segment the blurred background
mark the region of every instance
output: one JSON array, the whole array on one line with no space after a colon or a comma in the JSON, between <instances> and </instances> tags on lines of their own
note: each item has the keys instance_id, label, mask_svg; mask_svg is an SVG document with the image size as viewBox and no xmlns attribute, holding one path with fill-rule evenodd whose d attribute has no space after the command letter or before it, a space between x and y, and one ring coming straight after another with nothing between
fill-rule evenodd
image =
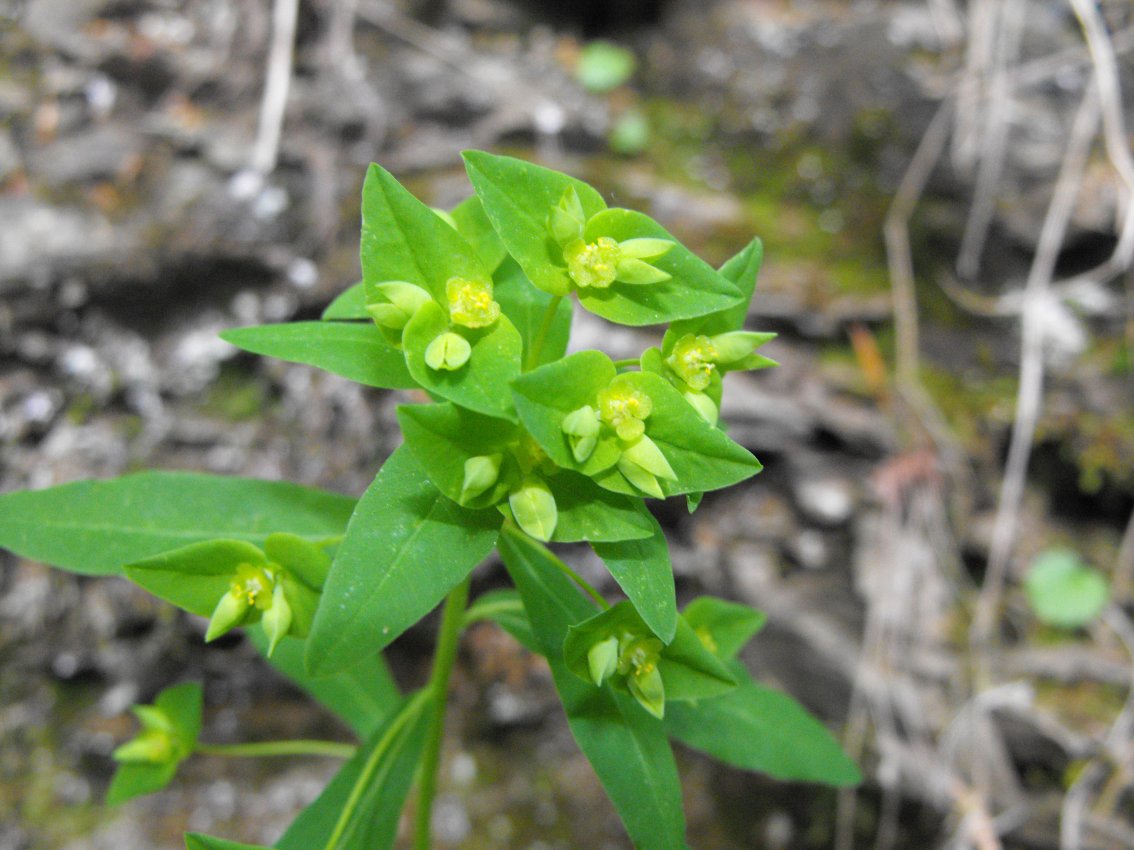
<instances>
[{"instance_id":1,"label":"blurred background","mask_svg":"<svg viewBox=\"0 0 1134 850\"><path fill-rule=\"evenodd\" d=\"M715 265L759 234L766 257L748 327L781 333L766 349L780 368L730 378L723 415L731 434L765 462L766 472L686 513L682 504L656 506L671 535L680 599L711 592L766 609L771 623L746 651L746 663L826 719L868 776L857 793L779 783L724 768L682 749L690 846L701 848L1134 848L1131 580L1134 575L1134 214L1134 165L1125 115L1134 85L1134 6L1118 0L354 0L0 0L0 491L43 486L151 467L282 478L358 495L399 439L392 412L401 399L300 366L243 355L216 337L224 327L311 318L358 276L359 191L367 162L380 161L428 203L446 208L469 194L458 151L472 147L529 158L590 180L611 204L642 208ZM133 733L127 707L184 678L206 683L206 741L347 735L233 635L203 651L203 625L119 581L79 579L0 553L0 850L178 848L185 828L269 844L334 772L327 762L192 760L169 790L110 811L102 806L114 746ZM456 679L436 833L439 848L622 848L630 846L560 716L546 667L487 624L467 634ZM577 314L578 344L635 356L655 337ZM392 664L407 685L425 679L432 620L393 645ZM614 588L599 564L576 551L582 572L605 589ZM476 574L482 588L501 579L491 563Z\"/></svg>"}]
</instances>

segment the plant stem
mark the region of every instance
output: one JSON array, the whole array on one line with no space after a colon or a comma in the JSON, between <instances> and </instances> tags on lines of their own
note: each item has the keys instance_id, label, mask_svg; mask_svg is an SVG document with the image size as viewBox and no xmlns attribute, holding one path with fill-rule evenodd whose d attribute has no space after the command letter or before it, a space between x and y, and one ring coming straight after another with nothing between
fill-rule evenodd
<instances>
[{"instance_id":1,"label":"plant stem","mask_svg":"<svg viewBox=\"0 0 1134 850\"><path fill-rule=\"evenodd\" d=\"M518 599L501 599L484 603L477 601L465 611L462 621L462 630L475 623L490 619L496 614L502 612L513 612L524 613L522 602Z\"/></svg>"},{"instance_id":2,"label":"plant stem","mask_svg":"<svg viewBox=\"0 0 1134 850\"><path fill-rule=\"evenodd\" d=\"M358 748L351 744L322 740L300 739L295 740L256 742L237 744L197 744L194 754L231 757L299 756L308 755L348 759L354 756Z\"/></svg>"},{"instance_id":3,"label":"plant stem","mask_svg":"<svg viewBox=\"0 0 1134 850\"><path fill-rule=\"evenodd\" d=\"M531 538L510 521L506 520L503 526L504 531L534 543L542 547L551 562L604 610L611 607L602 595L588 582L572 568L552 553L547 547Z\"/></svg>"},{"instance_id":4,"label":"plant stem","mask_svg":"<svg viewBox=\"0 0 1134 850\"><path fill-rule=\"evenodd\" d=\"M432 707L425 747L420 765L414 848L418 850L431 850L431 819L433 803L436 791L450 676L456 657L463 617L469 593L471 574L449 593L444 606L430 682L427 690Z\"/></svg>"},{"instance_id":5,"label":"plant stem","mask_svg":"<svg viewBox=\"0 0 1134 850\"><path fill-rule=\"evenodd\" d=\"M563 296L554 296L549 303L544 315L540 326L530 348L524 365L525 371L530 370L539 362L539 358Z\"/></svg>"},{"instance_id":6,"label":"plant stem","mask_svg":"<svg viewBox=\"0 0 1134 850\"><path fill-rule=\"evenodd\" d=\"M614 360L614 366L619 369L624 368L640 367L640 360L637 358L627 358L627 359Z\"/></svg>"},{"instance_id":7,"label":"plant stem","mask_svg":"<svg viewBox=\"0 0 1134 850\"><path fill-rule=\"evenodd\" d=\"M371 753L356 780L349 796L341 811L334 828L323 850L334 850L345 833L362 796L369 784L382 759L407 723L411 721L426 704L432 693L427 687L415 694L400 710L396 718L392 721Z\"/></svg>"}]
</instances>

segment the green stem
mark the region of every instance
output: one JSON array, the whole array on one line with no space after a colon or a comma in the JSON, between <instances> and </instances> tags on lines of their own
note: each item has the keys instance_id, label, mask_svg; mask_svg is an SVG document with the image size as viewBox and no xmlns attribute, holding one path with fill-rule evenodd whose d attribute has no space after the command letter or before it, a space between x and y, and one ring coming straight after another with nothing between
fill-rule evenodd
<instances>
[{"instance_id":1,"label":"green stem","mask_svg":"<svg viewBox=\"0 0 1134 850\"><path fill-rule=\"evenodd\" d=\"M525 611L519 599L499 599L486 602L477 601L465 611L462 621L462 630L475 623L490 619L498 613L507 612L514 612L521 613Z\"/></svg>"},{"instance_id":2,"label":"green stem","mask_svg":"<svg viewBox=\"0 0 1134 850\"><path fill-rule=\"evenodd\" d=\"M194 754L231 757L297 756L310 755L348 759L354 756L358 747L349 744L323 740L300 739L296 740L257 742L238 744L209 744L197 743Z\"/></svg>"},{"instance_id":3,"label":"green stem","mask_svg":"<svg viewBox=\"0 0 1134 850\"><path fill-rule=\"evenodd\" d=\"M342 838L359 803L382 759L407 724L412 721L428 702L431 695L430 689L426 688L417 693L403 705L396 718L390 724L372 751L357 778L332 832L323 850L334 850Z\"/></svg>"},{"instance_id":4,"label":"green stem","mask_svg":"<svg viewBox=\"0 0 1134 850\"><path fill-rule=\"evenodd\" d=\"M553 554L547 547L531 538L510 521L505 521L503 528L505 532L525 539L542 547L548 559L604 610L611 607L602 595L588 582L572 568Z\"/></svg>"},{"instance_id":5,"label":"green stem","mask_svg":"<svg viewBox=\"0 0 1134 850\"><path fill-rule=\"evenodd\" d=\"M539 362L539 358L563 296L553 296L547 307L540 326L529 350L525 364L525 371L530 370Z\"/></svg>"},{"instance_id":6,"label":"green stem","mask_svg":"<svg viewBox=\"0 0 1134 850\"><path fill-rule=\"evenodd\" d=\"M431 850L431 820L433 803L436 792L450 676L456 658L461 627L468 598L471 575L449 593L444 606L428 691L432 705L432 712L424 750L420 766L414 847L418 850Z\"/></svg>"},{"instance_id":7,"label":"green stem","mask_svg":"<svg viewBox=\"0 0 1134 850\"><path fill-rule=\"evenodd\" d=\"M640 367L640 360L637 358L627 358L627 359L614 360L614 366L619 369L626 368Z\"/></svg>"}]
</instances>

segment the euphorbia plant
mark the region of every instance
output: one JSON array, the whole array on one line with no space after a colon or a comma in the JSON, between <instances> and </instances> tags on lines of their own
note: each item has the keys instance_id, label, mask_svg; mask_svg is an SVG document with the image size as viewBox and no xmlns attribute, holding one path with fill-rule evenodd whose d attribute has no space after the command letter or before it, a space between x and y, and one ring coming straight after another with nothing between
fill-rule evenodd
<instances>
[{"instance_id":1,"label":"euphorbia plant","mask_svg":"<svg viewBox=\"0 0 1134 850\"><path fill-rule=\"evenodd\" d=\"M136 712L143 729L114 753L121 764L110 793L116 801L165 786L181 761L199 752L259 755L302 753L349 757L336 778L274 846L299 850L392 847L402 807L414 787L415 846L427 849L449 678L462 630L477 621L494 621L547 660L573 734L598 775L635 845L652 849L685 847L680 787L669 741L676 740L742 768L791 779L846 785L859 775L821 725L788 696L754 682L735 656L765 620L760 611L705 596L678 611L667 541L645 501L684 495L693 511L703 493L743 481L762 467L717 424L725 373L772 365L756 350L772 336L743 329L762 254L756 239L718 271L701 261L647 215L607 206L594 188L570 176L510 158L472 151L464 157L475 194L448 213L425 207L380 166L371 165L362 194L362 281L331 303L322 320L238 329L223 337L250 351L314 365L370 386L415 391L397 411L404 438L359 500L289 484L181 473L147 473L0 496L0 543L20 554L80 573L123 575L160 598L209 620L206 641L244 627L269 660L354 728L358 749L319 740L220 746L200 743L201 689L191 682L166 690ZM567 352L574 304L624 326L668 325L660 344L633 360L614 360L599 350ZM431 679L415 693L401 694L387 672L381 651L443 602ZM556 555L549 543L588 543L608 569L626 598L609 601ZM496 549L515 587L469 600L470 572ZM242 846L191 834L191 849Z\"/></svg>"}]
</instances>

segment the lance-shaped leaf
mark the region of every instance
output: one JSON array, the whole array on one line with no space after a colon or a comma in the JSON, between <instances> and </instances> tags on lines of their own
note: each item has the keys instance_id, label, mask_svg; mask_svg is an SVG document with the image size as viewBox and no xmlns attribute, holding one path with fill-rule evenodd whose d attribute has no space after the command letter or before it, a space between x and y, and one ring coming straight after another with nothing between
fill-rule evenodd
<instances>
[{"instance_id":1,"label":"lance-shaped leaf","mask_svg":"<svg viewBox=\"0 0 1134 850\"><path fill-rule=\"evenodd\" d=\"M549 214L560 202L568 188L575 188L585 217L593 216L606 206L599 194L587 184L568 175L513 158L493 155L477 151L467 151L463 154L468 175L490 221L511 255L536 287L554 295L566 295L571 291L572 285L559 247L551 237L548 227Z\"/></svg>"},{"instance_id":2,"label":"lance-shaped leaf","mask_svg":"<svg viewBox=\"0 0 1134 850\"><path fill-rule=\"evenodd\" d=\"M565 470L545 479L554 497L558 511L558 521L552 538L553 542L573 542L588 541L595 542L635 541L653 536L656 523L641 499L610 492L599 487L583 475Z\"/></svg>"},{"instance_id":3,"label":"lance-shaped leaf","mask_svg":"<svg viewBox=\"0 0 1134 850\"><path fill-rule=\"evenodd\" d=\"M360 281L352 285L335 297L332 301L324 310L320 318L325 321L342 320L370 320L370 315L366 310L365 282Z\"/></svg>"},{"instance_id":4,"label":"lance-shaped leaf","mask_svg":"<svg viewBox=\"0 0 1134 850\"><path fill-rule=\"evenodd\" d=\"M677 626L677 615L674 580L667 542L663 530L654 518L647 512L652 530L650 537L618 542L592 542L592 547L626 595L646 625L662 642L668 644L673 640Z\"/></svg>"},{"instance_id":5,"label":"lance-shaped leaf","mask_svg":"<svg viewBox=\"0 0 1134 850\"><path fill-rule=\"evenodd\" d=\"M478 197L475 194L467 198L452 209L451 216L457 225L457 229L473 249L487 270L495 271L507 257L507 249L493 228Z\"/></svg>"},{"instance_id":6,"label":"lance-shaped leaf","mask_svg":"<svg viewBox=\"0 0 1134 850\"><path fill-rule=\"evenodd\" d=\"M365 385L380 388L407 389L417 387L406 366L404 354L386 342L379 330L371 323L317 321L254 326L228 330L220 334L222 339L244 350L288 361L314 366Z\"/></svg>"},{"instance_id":7,"label":"lance-shaped leaf","mask_svg":"<svg viewBox=\"0 0 1134 850\"><path fill-rule=\"evenodd\" d=\"M474 250L460 233L403 187L390 173L377 164L370 164L364 183L362 201L362 229L360 255L368 301L380 300L374 287L386 281L402 281L418 285L431 292L438 302L446 303L446 282L452 277L480 280L490 280L489 273Z\"/></svg>"},{"instance_id":8,"label":"lance-shaped leaf","mask_svg":"<svg viewBox=\"0 0 1134 850\"><path fill-rule=\"evenodd\" d=\"M319 797L303 811L275 845L278 850L310 850L327 847L332 836L338 833L333 850L389 850L394 846L399 819L424 746L429 712L422 710L426 702L419 695L407 701L380 724L354 756L345 764ZM353 799L353 807L348 813L346 804Z\"/></svg>"},{"instance_id":9,"label":"lance-shaped leaf","mask_svg":"<svg viewBox=\"0 0 1134 850\"><path fill-rule=\"evenodd\" d=\"M736 687L736 680L724 664L705 648L690 626L679 617L672 641L660 649L660 659L657 666L664 684L666 701L694 701L719 696ZM582 680L591 682L588 659L590 647L610 637L620 638L624 635L647 637L650 629L630 602L623 602L570 628L563 647L563 655L568 668Z\"/></svg>"},{"instance_id":10,"label":"lance-shaped leaf","mask_svg":"<svg viewBox=\"0 0 1134 850\"><path fill-rule=\"evenodd\" d=\"M572 732L618 812L635 846L655 850L683 850L686 846L680 784L672 754L661 722L641 709L634 700L607 688L597 688L582 681L568 670L563 660L562 647L569 627L593 615L596 611L556 566L554 556L538 542L510 530L500 539L500 553L522 598L538 641L547 657Z\"/></svg>"},{"instance_id":11,"label":"lance-shaped leaf","mask_svg":"<svg viewBox=\"0 0 1134 850\"><path fill-rule=\"evenodd\" d=\"M691 601L682 612L683 617L709 651L722 660L731 660L747 642L762 628L766 621L766 614L748 606L709 596L702 596Z\"/></svg>"},{"instance_id":12,"label":"lance-shaped leaf","mask_svg":"<svg viewBox=\"0 0 1134 850\"><path fill-rule=\"evenodd\" d=\"M544 334L536 365L554 362L563 357L566 351L571 327L573 305L571 299L563 299L558 304L550 324L544 329L547 312L553 296L535 287L528 279L515 261L509 258L498 269L494 278L495 296L503 312L512 322L519 332L523 341L524 357L526 363L530 347L540 334Z\"/></svg>"},{"instance_id":13,"label":"lance-shaped leaf","mask_svg":"<svg viewBox=\"0 0 1134 850\"><path fill-rule=\"evenodd\" d=\"M226 537L261 545L269 534L285 529L307 539L320 540L343 533L355 503L352 498L287 483L179 472L144 472L104 481L82 481L36 491L23 491L0 495L0 545L22 556L75 572L91 574L122 574L122 565L193 543Z\"/></svg>"},{"instance_id":14,"label":"lance-shaped leaf","mask_svg":"<svg viewBox=\"0 0 1134 850\"><path fill-rule=\"evenodd\" d=\"M585 238L589 243L605 236L619 242L640 238L668 240L674 246L662 255L649 261L651 266L669 275L668 279L646 284L626 284L615 282L606 288L585 287L578 291L580 304L589 311L617 323L637 326L666 323L733 307L744 301L737 287L682 245L662 227L644 214L624 209L607 209L587 221Z\"/></svg>"},{"instance_id":15,"label":"lance-shaped leaf","mask_svg":"<svg viewBox=\"0 0 1134 850\"><path fill-rule=\"evenodd\" d=\"M443 309L437 303L426 303L406 325L403 335L406 363L413 378L429 392L480 413L515 420L510 393L509 383L520 374L522 343L520 336L507 317L502 315L488 327L479 329L462 328L458 331L450 331L449 321ZM432 368L426 361L426 353L431 343L444 333L456 332L470 344L470 352L467 362L454 370Z\"/></svg>"},{"instance_id":16,"label":"lance-shaped leaf","mask_svg":"<svg viewBox=\"0 0 1134 850\"><path fill-rule=\"evenodd\" d=\"M676 480L658 479L665 496L718 489L741 481L759 472L763 467L752 454L729 438L724 432L708 424L667 381L655 374L641 372L624 374L621 378L649 397L652 403L652 410L646 422L646 433L661 450L676 476ZM600 485L625 492L616 469L596 479Z\"/></svg>"},{"instance_id":17,"label":"lance-shaped leaf","mask_svg":"<svg viewBox=\"0 0 1134 850\"><path fill-rule=\"evenodd\" d=\"M272 655L268 656L269 640L260 629L249 629L246 634L270 665L311 696L351 728L360 739L366 739L401 703L401 694L381 652L362 659L356 664L329 677L316 678L309 675L304 666L304 641L285 639L277 645Z\"/></svg>"},{"instance_id":18,"label":"lance-shaped leaf","mask_svg":"<svg viewBox=\"0 0 1134 850\"><path fill-rule=\"evenodd\" d=\"M185 844L186 850L272 850L262 845L255 845L237 842L198 833L185 833Z\"/></svg>"},{"instance_id":19,"label":"lance-shaped leaf","mask_svg":"<svg viewBox=\"0 0 1134 850\"><path fill-rule=\"evenodd\" d=\"M733 662L728 666L740 684L734 690L722 696L692 704L675 704L666 711L665 728L671 736L685 744L741 769L764 773L781 780L814 782L837 786L851 786L861 782L860 772L823 725L792 697L754 682L739 663Z\"/></svg>"},{"instance_id":20,"label":"lance-shaped leaf","mask_svg":"<svg viewBox=\"0 0 1134 850\"><path fill-rule=\"evenodd\" d=\"M312 676L328 675L347 667L382 649L437 605L491 550L497 537L501 516L494 510L475 511L464 509L445 497L430 481L408 447L401 446L392 454L359 502L336 554L307 643L306 664Z\"/></svg>"}]
</instances>

